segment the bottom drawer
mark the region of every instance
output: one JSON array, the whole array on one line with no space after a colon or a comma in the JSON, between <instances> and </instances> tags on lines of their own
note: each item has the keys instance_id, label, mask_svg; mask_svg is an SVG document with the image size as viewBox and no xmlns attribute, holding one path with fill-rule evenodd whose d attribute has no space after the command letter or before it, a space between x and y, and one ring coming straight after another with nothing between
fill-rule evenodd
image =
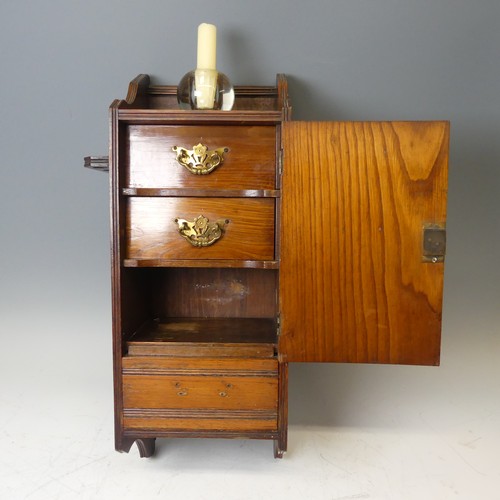
<instances>
[{"instance_id":1,"label":"bottom drawer","mask_svg":"<svg viewBox=\"0 0 500 500\"><path fill-rule=\"evenodd\" d=\"M278 364L276 359L225 359L126 357L123 361L123 424L125 429L145 430L198 431L239 431L244 432L277 430L278 392Z\"/></svg>"}]
</instances>

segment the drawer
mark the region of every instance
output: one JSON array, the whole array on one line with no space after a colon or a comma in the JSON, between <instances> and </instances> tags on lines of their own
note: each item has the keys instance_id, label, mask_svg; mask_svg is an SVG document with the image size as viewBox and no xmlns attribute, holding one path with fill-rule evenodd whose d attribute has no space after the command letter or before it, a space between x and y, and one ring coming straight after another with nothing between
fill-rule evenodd
<instances>
[{"instance_id":1,"label":"drawer","mask_svg":"<svg viewBox=\"0 0 500 500\"><path fill-rule=\"evenodd\" d=\"M278 365L276 359L229 359L169 358L125 357L123 361L123 422L125 429L156 429L206 431L222 430L231 431L272 431L277 429L278 387Z\"/></svg>"},{"instance_id":2,"label":"drawer","mask_svg":"<svg viewBox=\"0 0 500 500\"><path fill-rule=\"evenodd\" d=\"M126 259L155 259L178 260L203 259L274 260L274 224L275 200L271 198L169 198L127 197L125 247ZM200 234L200 238L195 238L197 246L192 245L179 231L179 218L192 223L200 216L208 220L205 225L219 221L222 227L219 238L207 246L216 235L217 230L208 229Z\"/></svg>"},{"instance_id":3,"label":"drawer","mask_svg":"<svg viewBox=\"0 0 500 500\"><path fill-rule=\"evenodd\" d=\"M252 189L276 189L276 126L172 126L150 125L131 125L127 128L125 152L126 171L125 187L148 188L233 189L237 190ZM207 152L220 148L228 148L227 152L223 153L223 162L208 174L204 175L193 174L178 162L173 147L181 147L191 151L198 143L207 147Z\"/></svg>"}]
</instances>

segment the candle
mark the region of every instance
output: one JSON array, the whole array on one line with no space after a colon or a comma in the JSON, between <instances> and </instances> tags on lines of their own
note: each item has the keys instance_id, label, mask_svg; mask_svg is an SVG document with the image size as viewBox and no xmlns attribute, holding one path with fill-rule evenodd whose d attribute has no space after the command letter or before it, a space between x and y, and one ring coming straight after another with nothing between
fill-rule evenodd
<instances>
[{"instance_id":1,"label":"candle","mask_svg":"<svg viewBox=\"0 0 500 500\"><path fill-rule=\"evenodd\" d=\"M197 69L203 69L216 70L216 26L212 25L213 24L201 23L198 28L197 64Z\"/></svg>"},{"instance_id":2,"label":"candle","mask_svg":"<svg viewBox=\"0 0 500 500\"><path fill-rule=\"evenodd\" d=\"M196 109L213 109L215 105L217 79L216 60L216 26L202 22L198 28L197 68L195 71L195 83Z\"/></svg>"},{"instance_id":3,"label":"candle","mask_svg":"<svg viewBox=\"0 0 500 500\"><path fill-rule=\"evenodd\" d=\"M198 26L197 60L196 69L189 72L179 82L177 93L178 102L181 109L212 110L231 110L234 102L234 89L226 75L217 71L216 66L216 38L217 28L211 24L203 23Z\"/></svg>"}]
</instances>

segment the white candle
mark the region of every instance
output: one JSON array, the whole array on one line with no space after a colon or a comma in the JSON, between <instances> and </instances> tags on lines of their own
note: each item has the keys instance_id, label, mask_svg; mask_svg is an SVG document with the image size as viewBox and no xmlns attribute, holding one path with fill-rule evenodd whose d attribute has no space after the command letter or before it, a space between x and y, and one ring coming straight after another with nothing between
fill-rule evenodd
<instances>
[{"instance_id":1,"label":"white candle","mask_svg":"<svg viewBox=\"0 0 500 500\"><path fill-rule=\"evenodd\" d=\"M211 24L203 23L198 26L197 66L197 69L203 69L216 70L216 26Z\"/></svg>"},{"instance_id":2,"label":"white candle","mask_svg":"<svg viewBox=\"0 0 500 500\"><path fill-rule=\"evenodd\" d=\"M197 109L213 109L215 104L216 86L217 82L216 59L216 28L213 24L201 23L198 28L197 68L195 71L196 105Z\"/></svg>"}]
</instances>

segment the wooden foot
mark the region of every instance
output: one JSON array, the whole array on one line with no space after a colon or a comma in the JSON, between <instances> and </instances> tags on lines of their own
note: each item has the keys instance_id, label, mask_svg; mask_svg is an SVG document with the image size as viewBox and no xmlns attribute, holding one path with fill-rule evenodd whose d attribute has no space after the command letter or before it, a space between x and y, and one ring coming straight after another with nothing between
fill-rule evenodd
<instances>
[{"instance_id":1,"label":"wooden foot","mask_svg":"<svg viewBox=\"0 0 500 500\"><path fill-rule=\"evenodd\" d=\"M116 436L115 447L116 451L120 452L121 453L128 453L135 440L136 439L130 438L123 438L120 436Z\"/></svg>"},{"instance_id":2,"label":"wooden foot","mask_svg":"<svg viewBox=\"0 0 500 500\"><path fill-rule=\"evenodd\" d=\"M275 439L274 442L274 458L283 458L284 453L286 450L281 447L278 439Z\"/></svg>"},{"instance_id":3,"label":"wooden foot","mask_svg":"<svg viewBox=\"0 0 500 500\"><path fill-rule=\"evenodd\" d=\"M142 438L135 441L137 445L141 458L148 458L154 455L155 449L155 438Z\"/></svg>"},{"instance_id":4,"label":"wooden foot","mask_svg":"<svg viewBox=\"0 0 500 500\"><path fill-rule=\"evenodd\" d=\"M128 453L135 441L141 458L153 456L155 451L155 438L125 438L116 443L116 451Z\"/></svg>"},{"instance_id":5,"label":"wooden foot","mask_svg":"<svg viewBox=\"0 0 500 500\"><path fill-rule=\"evenodd\" d=\"M278 396L279 400L278 409L278 430L277 439L274 440L274 458L282 458L287 449L287 438L288 416L288 363L280 362L279 365L279 379Z\"/></svg>"}]
</instances>

